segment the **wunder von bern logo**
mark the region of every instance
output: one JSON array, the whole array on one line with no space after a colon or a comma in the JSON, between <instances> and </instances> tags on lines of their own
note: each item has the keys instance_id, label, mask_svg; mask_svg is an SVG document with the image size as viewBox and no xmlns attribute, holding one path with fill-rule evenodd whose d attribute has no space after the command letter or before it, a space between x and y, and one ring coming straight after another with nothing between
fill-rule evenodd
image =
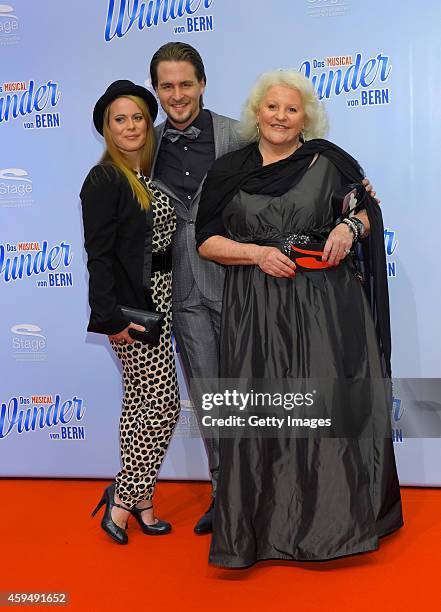
<instances>
[{"instance_id":1,"label":"wunder von bern logo","mask_svg":"<svg viewBox=\"0 0 441 612\"><path fill-rule=\"evenodd\" d=\"M403 432L400 422L404 412L404 403L400 398L394 397L393 400L391 416L392 434L392 439L394 443L403 442L404 439Z\"/></svg>"},{"instance_id":2,"label":"wunder von bern logo","mask_svg":"<svg viewBox=\"0 0 441 612\"><path fill-rule=\"evenodd\" d=\"M26 170L21 168L8 168L0 169L0 207L23 207L33 205L33 182Z\"/></svg>"},{"instance_id":3,"label":"wunder von bern logo","mask_svg":"<svg viewBox=\"0 0 441 612\"><path fill-rule=\"evenodd\" d=\"M23 118L27 118L23 123L24 129L35 129L60 128L60 113L52 111L59 105L61 94L59 84L51 80L40 84L36 81L32 79L28 82L24 81L17 81L5 82L0 85L0 126L9 122Z\"/></svg>"},{"instance_id":4,"label":"wunder von bern logo","mask_svg":"<svg viewBox=\"0 0 441 612\"><path fill-rule=\"evenodd\" d=\"M391 229L386 228L384 231L385 248L387 259L387 273L388 277L393 278L397 277L397 265L396 261L390 259L394 255L398 242L396 236L396 231Z\"/></svg>"},{"instance_id":5,"label":"wunder von bern logo","mask_svg":"<svg viewBox=\"0 0 441 612\"><path fill-rule=\"evenodd\" d=\"M61 394L34 395L30 397L15 396L0 405L0 441L13 434L20 435L27 433L49 430L49 439L54 440L85 440L85 427L80 424L84 417L85 408L83 399L76 396L63 400Z\"/></svg>"},{"instance_id":6,"label":"wunder von bern logo","mask_svg":"<svg viewBox=\"0 0 441 612\"><path fill-rule=\"evenodd\" d=\"M144 30L181 19L173 28L173 33L177 35L188 33L194 33L210 31L214 30L214 15L198 14L210 8L215 0L132 0L109 0L104 36L106 41L109 42L116 37L121 39L133 28L140 30Z\"/></svg>"},{"instance_id":7,"label":"wunder von bern logo","mask_svg":"<svg viewBox=\"0 0 441 612\"><path fill-rule=\"evenodd\" d=\"M305 59L298 70L311 80L320 100L341 96L346 102L348 108L356 108L376 106L389 104L391 100L390 89L386 86L390 76L392 68L389 56L381 52L367 58L360 52L343 55L335 55L322 58Z\"/></svg>"},{"instance_id":8,"label":"wunder von bern logo","mask_svg":"<svg viewBox=\"0 0 441 612\"><path fill-rule=\"evenodd\" d=\"M8 284L28 278L36 277L36 286L40 288L58 287L73 287L73 276L69 269L71 265L73 256L71 245L64 241L51 246L47 240L41 241L0 244L0 281Z\"/></svg>"}]
</instances>

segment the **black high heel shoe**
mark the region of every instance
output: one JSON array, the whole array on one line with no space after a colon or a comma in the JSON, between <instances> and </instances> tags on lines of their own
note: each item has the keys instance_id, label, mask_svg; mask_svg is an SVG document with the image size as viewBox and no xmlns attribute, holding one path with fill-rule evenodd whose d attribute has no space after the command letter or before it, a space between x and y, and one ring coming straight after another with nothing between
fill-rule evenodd
<instances>
[{"instance_id":1,"label":"black high heel shoe","mask_svg":"<svg viewBox=\"0 0 441 612\"><path fill-rule=\"evenodd\" d=\"M112 539L120 544L128 544L128 537L125 531L127 527L127 522L125 528L121 528L112 520L111 513L113 507L120 508L129 511L131 510L119 504L115 503L114 499L115 489L115 482L106 488L100 501L92 513L92 517L94 517L101 507L106 503L106 508L101 523L101 527Z\"/></svg>"},{"instance_id":2,"label":"black high heel shoe","mask_svg":"<svg viewBox=\"0 0 441 612\"><path fill-rule=\"evenodd\" d=\"M155 517L155 523L150 525L145 523L142 519L142 512L149 509L153 508L153 505L145 508L137 508L135 507L131 509L131 513L137 521L143 532L148 535L165 535L170 532L172 527L170 523L161 520Z\"/></svg>"}]
</instances>

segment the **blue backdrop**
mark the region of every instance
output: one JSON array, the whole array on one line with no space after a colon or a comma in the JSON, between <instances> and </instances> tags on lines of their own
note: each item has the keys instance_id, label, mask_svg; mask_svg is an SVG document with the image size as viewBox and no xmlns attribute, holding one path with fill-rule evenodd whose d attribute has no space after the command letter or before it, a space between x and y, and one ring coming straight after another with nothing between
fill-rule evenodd
<instances>
[{"instance_id":1,"label":"blue backdrop","mask_svg":"<svg viewBox=\"0 0 441 612\"><path fill-rule=\"evenodd\" d=\"M357 157L382 198L391 299L393 340L394 402L392 421L401 483L441 485L440 403L441 325L438 311L441 295L438 268L438 179L440 175L440 41L441 5L435 0L424 3L342 0L281 0L271 3L248 0L80 0L62 5L54 0L16 0L0 5L0 281L2 312L0 327L0 476L112 476L118 469L118 422L122 389L117 365L105 337L87 333L87 280L78 194L87 170L99 159L103 144L92 127L91 112L95 101L111 81L124 77L149 86L148 69L151 54L168 40L185 40L197 47L205 60L207 75L206 107L236 118L253 82L261 72L279 67L300 69L315 85L328 110L331 123L330 138ZM186 390L182 383L182 414L162 471L162 478L207 478L206 457Z\"/></svg>"}]
</instances>

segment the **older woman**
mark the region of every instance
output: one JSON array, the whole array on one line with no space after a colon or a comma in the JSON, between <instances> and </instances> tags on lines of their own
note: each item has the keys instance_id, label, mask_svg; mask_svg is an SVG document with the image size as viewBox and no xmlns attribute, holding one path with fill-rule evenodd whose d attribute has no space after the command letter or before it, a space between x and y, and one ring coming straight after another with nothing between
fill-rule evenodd
<instances>
[{"instance_id":1,"label":"older woman","mask_svg":"<svg viewBox=\"0 0 441 612\"><path fill-rule=\"evenodd\" d=\"M88 331L106 334L122 366L124 389L123 409L120 421L121 469L114 484L107 487L93 515L106 503L101 526L112 539L121 544L129 542L125 531L129 514L133 515L146 535L162 535L170 532L171 524L154 517L152 500L157 475L179 413L179 397L171 338L171 241L176 225L174 209L169 200L148 178L155 148L153 124L157 114L157 101L148 90L129 81L121 80L112 83L96 104L93 116L96 129L105 139L106 149L101 161L89 172L81 191L85 244L88 258L90 317ZM136 334L147 330L129 319L123 307L131 307L130 316L157 311L165 315L158 343L143 343Z\"/></svg>"},{"instance_id":2,"label":"older woman","mask_svg":"<svg viewBox=\"0 0 441 612\"><path fill-rule=\"evenodd\" d=\"M334 434L310 435L247 436L240 428L221 441L221 460L210 562L225 567L244 567L264 559L322 560L375 549L380 537L402 526L401 502L388 420L390 406L388 390L372 383L390 375L390 332L381 211L373 200L352 184L364 178L356 161L334 144L320 138L327 127L326 117L310 82L296 71L279 71L263 75L256 84L244 110L244 131L255 143L217 160L205 183L196 228L199 254L228 267L225 287L221 339L221 378L243 379L261 391L282 391L291 387L287 379L302 381L304 391L313 392L313 381L332 381L321 386L321 401L316 406L334 419ZM355 264L362 240L364 284L360 283L360 268ZM376 318L374 323L365 290Z\"/></svg>"}]
</instances>

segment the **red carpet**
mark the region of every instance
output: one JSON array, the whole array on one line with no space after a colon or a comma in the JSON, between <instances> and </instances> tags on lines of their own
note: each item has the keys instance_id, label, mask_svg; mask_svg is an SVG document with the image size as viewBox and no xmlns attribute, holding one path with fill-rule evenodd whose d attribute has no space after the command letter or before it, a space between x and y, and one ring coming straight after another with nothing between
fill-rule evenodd
<instances>
[{"instance_id":1,"label":"red carpet","mask_svg":"<svg viewBox=\"0 0 441 612\"><path fill-rule=\"evenodd\" d=\"M258 610L303 612L316 611L441 611L441 489L402 489L406 526L399 532L381 541L380 551L324 563L263 562L247 570L221 570L207 565L210 537L192 534L193 524L209 503L209 487L206 483L160 482L157 489L156 506L158 515L173 522L174 532L161 538L144 536L132 518L128 532L130 543L124 547L113 543L99 527L101 513L93 520L89 514L98 501L106 483L100 481L0 480L2 507L0 538L2 555L0 591L69 592L68 610L146 610L150 612L175 610L216 612L229 610L245 612Z\"/></svg>"}]
</instances>

